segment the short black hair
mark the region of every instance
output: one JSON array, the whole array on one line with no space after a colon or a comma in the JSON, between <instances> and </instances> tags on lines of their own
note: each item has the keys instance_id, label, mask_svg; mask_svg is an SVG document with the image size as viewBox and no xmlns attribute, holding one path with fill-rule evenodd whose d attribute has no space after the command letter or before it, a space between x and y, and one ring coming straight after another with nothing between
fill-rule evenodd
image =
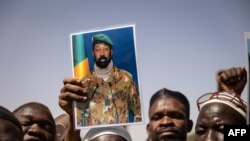
<instances>
[{"instance_id":1,"label":"short black hair","mask_svg":"<svg viewBox=\"0 0 250 141\"><path fill-rule=\"evenodd\" d=\"M177 91L173 91L165 88L163 88L159 90L155 93L154 94L151 98L150 100L150 104L149 111L150 109L155 102L161 99L166 98L171 98L175 99L179 101L185 106L186 110L186 115L189 120L190 114L190 105L188 100L186 96L183 94Z\"/></svg>"},{"instance_id":2,"label":"short black hair","mask_svg":"<svg viewBox=\"0 0 250 141\"><path fill-rule=\"evenodd\" d=\"M7 109L4 107L0 105L0 119L2 119L7 120L11 122L15 125L22 131L22 129L21 125L17 119L12 112Z\"/></svg>"}]
</instances>

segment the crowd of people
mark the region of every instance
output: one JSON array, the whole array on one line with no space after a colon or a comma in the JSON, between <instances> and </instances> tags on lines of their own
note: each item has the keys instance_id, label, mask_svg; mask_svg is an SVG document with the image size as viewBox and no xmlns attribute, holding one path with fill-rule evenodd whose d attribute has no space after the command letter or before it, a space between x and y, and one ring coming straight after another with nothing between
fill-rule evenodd
<instances>
[{"instance_id":1,"label":"crowd of people","mask_svg":"<svg viewBox=\"0 0 250 141\"><path fill-rule=\"evenodd\" d=\"M87 115L83 120L85 125L111 125L123 123L141 122L142 116L140 98L138 89L129 72L118 68L113 64L112 57L113 42L106 34L98 34L93 37L93 55L95 62L93 71L85 78L80 80L72 77L68 77L63 80L64 84L60 92L59 99L59 106L66 112L62 118L54 119L47 105L37 102L32 102L26 103L17 108L12 112L4 107L0 106L0 140L31 141L113 141L132 141L130 134L125 126L112 126L91 128L83 137L80 130L75 130L74 117L72 106L73 101L87 103L86 109ZM224 125L237 124L246 124L247 120L247 103L241 98L241 94L245 87L247 80L247 73L245 68L239 67L235 67L219 71L217 75L218 91L202 95L197 100L197 105L199 113L195 126L190 118L190 103L184 93L166 88L162 88L155 92L150 99L148 113L149 122L146 127L147 134L147 141L186 141L188 133L195 127L195 141L212 140L217 140L222 141L224 137L223 134ZM63 126L56 126L60 121Z\"/></svg>"}]
</instances>

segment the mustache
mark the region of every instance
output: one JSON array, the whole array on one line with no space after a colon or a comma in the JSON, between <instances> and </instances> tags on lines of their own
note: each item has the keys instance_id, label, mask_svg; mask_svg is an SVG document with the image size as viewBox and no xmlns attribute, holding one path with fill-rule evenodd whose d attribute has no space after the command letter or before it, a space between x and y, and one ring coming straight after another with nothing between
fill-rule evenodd
<instances>
[{"instance_id":1,"label":"mustache","mask_svg":"<svg viewBox=\"0 0 250 141\"><path fill-rule=\"evenodd\" d=\"M160 127L156 129L156 134L158 134L158 135L165 132L172 132L176 134L179 134L179 130L177 128L173 127Z\"/></svg>"},{"instance_id":2,"label":"mustache","mask_svg":"<svg viewBox=\"0 0 250 141\"><path fill-rule=\"evenodd\" d=\"M107 60L108 60L108 58L104 56L99 56L101 57L97 59L97 61L101 61L102 59Z\"/></svg>"}]
</instances>

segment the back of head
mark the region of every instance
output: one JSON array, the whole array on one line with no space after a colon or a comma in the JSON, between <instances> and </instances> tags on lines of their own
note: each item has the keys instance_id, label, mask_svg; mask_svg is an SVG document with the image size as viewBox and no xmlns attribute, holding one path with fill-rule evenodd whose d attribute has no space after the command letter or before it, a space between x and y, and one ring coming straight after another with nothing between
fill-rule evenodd
<instances>
[{"instance_id":1,"label":"back of head","mask_svg":"<svg viewBox=\"0 0 250 141\"><path fill-rule=\"evenodd\" d=\"M9 110L4 107L0 106L0 140L19 140L21 141L23 138L23 132L21 126L19 122L15 117Z\"/></svg>"},{"instance_id":2,"label":"back of head","mask_svg":"<svg viewBox=\"0 0 250 141\"><path fill-rule=\"evenodd\" d=\"M90 141L95 139L101 136L106 135L110 135L110 137L114 135L117 136L119 136L122 140L123 141L132 141L132 139L130 135L126 129L120 126L115 126L113 127L107 127L93 128L89 130L82 141ZM103 139L101 140L103 141Z\"/></svg>"},{"instance_id":3,"label":"back of head","mask_svg":"<svg viewBox=\"0 0 250 141\"><path fill-rule=\"evenodd\" d=\"M19 122L16 118L9 110L2 106L0 106L0 119L8 120L14 124L19 128L22 130L21 126Z\"/></svg>"},{"instance_id":4,"label":"back of head","mask_svg":"<svg viewBox=\"0 0 250 141\"><path fill-rule=\"evenodd\" d=\"M190 105L188 100L186 96L183 94L177 91L173 91L165 88L163 88L159 90L151 97L150 101L150 105L149 110L155 102L163 98L172 98L177 100L183 104L186 108L186 114L188 119L190 115Z\"/></svg>"},{"instance_id":5,"label":"back of head","mask_svg":"<svg viewBox=\"0 0 250 141\"><path fill-rule=\"evenodd\" d=\"M69 115L65 114L61 114L55 118L56 128L56 141L63 141L69 128L70 124L70 119Z\"/></svg>"}]
</instances>

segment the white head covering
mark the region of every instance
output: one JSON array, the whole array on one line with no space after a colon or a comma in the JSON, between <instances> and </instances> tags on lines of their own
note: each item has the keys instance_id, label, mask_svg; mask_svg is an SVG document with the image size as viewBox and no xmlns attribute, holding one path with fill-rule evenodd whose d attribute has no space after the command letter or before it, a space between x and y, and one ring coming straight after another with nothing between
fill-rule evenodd
<instances>
[{"instance_id":1,"label":"white head covering","mask_svg":"<svg viewBox=\"0 0 250 141\"><path fill-rule=\"evenodd\" d=\"M89 141L93 139L102 135L113 134L111 135L116 135L120 136L128 141L132 141L132 139L130 135L126 129L122 127L118 126L113 126L115 127L105 127L93 128L89 130L83 139L80 140L85 141Z\"/></svg>"},{"instance_id":2,"label":"white head covering","mask_svg":"<svg viewBox=\"0 0 250 141\"><path fill-rule=\"evenodd\" d=\"M197 100L197 103L201 110L205 105L206 105L210 103L221 103L225 104L229 106L239 113L240 114L246 119L247 115L247 102L240 98L240 96L234 93L224 92L217 92L215 93L209 93L202 96ZM207 96L211 96L207 99L204 99L203 98ZM203 100L201 100L202 98Z\"/></svg>"}]
</instances>

